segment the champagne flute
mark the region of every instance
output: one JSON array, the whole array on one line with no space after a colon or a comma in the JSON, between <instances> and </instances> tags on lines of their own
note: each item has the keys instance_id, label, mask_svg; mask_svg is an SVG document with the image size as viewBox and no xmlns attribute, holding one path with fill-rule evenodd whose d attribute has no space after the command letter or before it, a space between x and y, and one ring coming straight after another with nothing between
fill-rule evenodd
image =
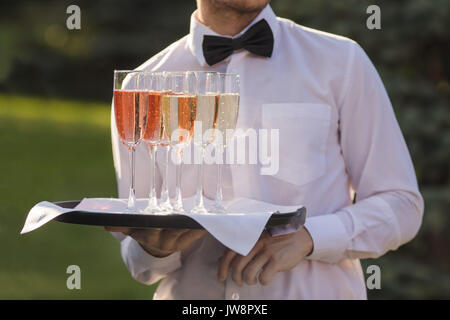
<instances>
[{"instance_id":1,"label":"champagne flute","mask_svg":"<svg viewBox=\"0 0 450 320\"><path fill-rule=\"evenodd\" d=\"M197 183L196 202L195 207L190 211L194 213L208 213L208 212L204 205L203 190L203 179L205 147L213 141L214 135L214 123L218 100L217 81L218 72L206 72L198 71L195 72L197 79L197 107L194 136L194 145L201 149L201 162L199 165L197 177Z\"/></svg>"},{"instance_id":2,"label":"champagne flute","mask_svg":"<svg viewBox=\"0 0 450 320\"><path fill-rule=\"evenodd\" d=\"M220 152L224 156L226 148L230 141L228 141L232 136L229 131L235 129L238 115L240 95L240 82L238 74L228 73L220 73L218 76L218 87L219 95L214 128L218 131L217 134L221 134L223 138L222 141L216 139L216 152ZM214 206L214 211L220 213L225 213L226 209L223 205L222 180L222 166L219 162L217 165L217 182Z\"/></svg>"},{"instance_id":3,"label":"champagne flute","mask_svg":"<svg viewBox=\"0 0 450 320\"><path fill-rule=\"evenodd\" d=\"M131 178L127 209L126 211L132 213L136 212L135 181L135 149L140 140L142 127L142 123L141 119L143 110L139 107L139 92L136 88L139 71L119 70L114 70L114 85L113 90L114 96L113 103L116 126L121 142L128 147L130 156Z\"/></svg>"},{"instance_id":4,"label":"champagne flute","mask_svg":"<svg viewBox=\"0 0 450 320\"><path fill-rule=\"evenodd\" d=\"M149 146L149 150L151 159L151 172L149 198L147 207L141 212L146 213L152 213L161 212L162 210L157 202L156 189L156 157L158 145L160 144L162 131L161 93L162 81L162 77L161 73L155 72L146 72L140 74L138 77L138 87L144 89L146 93L143 96L144 100L140 105L146 107L146 119L143 118L143 126L142 141Z\"/></svg>"},{"instance_id":5,"label":"champagne flute","mask_svg":"<svg viewBox=\"0 0 450 320\"><path fill-rule=\"evenodd\" d=\"M170 141L170 128L166 127L164 112L165 114L166 95L170 94L170 84L169 78L170 72L162 72L162 83L161 104L162 118L163 122L162 124L163 128L162 133L160 144L161 147L164 151L164 156L162 178L162 183L159 206L162 212L173 212L173 207L170 202L170 198L168 184L168 169L169 163Z\"/></svg>"},{"instance_id":6,"label":"champagne flute","mask_svg":"<svg viewBox=\"0 0 450 320\"><path fill-rule=\"evenodd\" d=\"M162 96L162 104L164 128L169 142L177 158L175 162L176 166L176 189L173 210L175 212L180 212L184 211L182 199L181 184L181 170L183 149L190 143L194 127L193 127L195 119L197 98L195 94L195 89L196 81L195 74L191 72L173 72L166 74L164 81L164 89L168 92Z\"/></svg>"},{"instance_id":7,"label":"champagne flute","mask_svg":"<svg viewBox=\"0 0 450 320\"><path fill-rule=\"evenodd\" d=\"M194 128L194 144L200 148L204 148L213 142L214 138L214 132L215 118L219 96L218 87L218 72L195 71L197 78L197 86L198 90L197 97L197 106L195 123Z\"/></svg>"}]
</instances>

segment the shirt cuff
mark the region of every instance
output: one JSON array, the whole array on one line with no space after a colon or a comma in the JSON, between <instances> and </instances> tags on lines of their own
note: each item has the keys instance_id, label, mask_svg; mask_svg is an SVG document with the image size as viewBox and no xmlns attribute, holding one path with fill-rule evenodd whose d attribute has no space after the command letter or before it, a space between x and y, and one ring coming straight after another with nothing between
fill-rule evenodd
<instances>
[{"instance_id":1,"label":"shirt cuff","mask_svg":"<svg viewBox=\"0 0 450 320\"><path fill-rule=\"evenodd\" d=\"M169 256L161 258L155 257L146 252L137 241L129 237L123 241L129 241L127 251L128 257L133 263L134 268L133 273L138 274L150 270L153 272L164 273L164 274L169 273L177 269L181 266L181 255L180 251L175 252Z\"/></svg>"},{"instance_id":2,"label":"shirt cuff","mask_svg":"<svg viewBox=\"0 0 450 320\"><path fill-rule=\"evenodd\" d=\"M313 241L313 250L311 254L306 257L306 259L313 260L319 260L323 262L336 263L342 259L348 243L348 237L345 226L336 214L328 214L326 215L316 216L307 218L304 226L309 233Z\"/></svg>"}]
</instances>

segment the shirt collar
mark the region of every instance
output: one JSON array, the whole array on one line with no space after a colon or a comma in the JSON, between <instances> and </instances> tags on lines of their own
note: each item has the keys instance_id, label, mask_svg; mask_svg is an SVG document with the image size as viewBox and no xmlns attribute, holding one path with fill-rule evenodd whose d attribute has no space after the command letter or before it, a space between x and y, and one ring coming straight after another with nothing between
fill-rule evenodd
<instances>
[{"instance_id":1,"label":"shirt collar","mask_svg":"<svg viewBox=\"0 0 450 320\"><path fill-rule=\"evenodd\" d=\"M210 29L206 26L200 23L195 17L195 12L191 15L190 28L190 32L188 36L188 46L192 53L197 59L201 66L208 66L204 58L203 53L202 44L204 35L212 35L221 36ZM278 21L270 5L267 5L251 23L243 30L238 34L234 37L238 37L244 33L249 28L254 24L260 20L265 19L268 23L273 33L274 37L274 42L276 42L278 29ZM275 43L274 45L274 51L275 49Z\"/></svg>"}]
</instances>

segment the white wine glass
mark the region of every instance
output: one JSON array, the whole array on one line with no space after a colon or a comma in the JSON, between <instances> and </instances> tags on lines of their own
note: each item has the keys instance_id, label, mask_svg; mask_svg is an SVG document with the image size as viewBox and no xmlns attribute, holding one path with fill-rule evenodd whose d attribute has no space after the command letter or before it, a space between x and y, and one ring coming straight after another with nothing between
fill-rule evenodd
<instances>
[{"instance_id":1,"label":"white wine glass","mask_svg":"<svg viewBox=\"0 0 450 320\"><path fill-rule=\"evenodd\" d=\"M176 164L176 175L175 198L173 204L173 212L184 212L181 185L181 173L183 150L191 141L193 131L196 112L196 107L197 99L195 90L196 88L196 78L194 72L170 72L165 75L164 80L164 89L166 92L162 97L162 105L164 129L170 146L173 150L176 157L175 166Z\"/></svg>"},{"instance_id":2,"label":"white wine glass","mask_svg":"<svg viewBox=\"0 0 450 320\"><path fill-rule=\"evenodd\" d=\"M210 72L199 71L195 72L197 80L197 106L194 130L194 143L195 147L199 148L201 152L201 163L199 164L197 176L197 188L195 202L195 206L190 212L204 214L209 212L204 205L203 188L204 163L205 149L208 144L211 144L214 138L214 132L215 118L217 110L218 95L217 84L217 72Z\"/></svg>"},{"instance_id":3,"label":"white wine glass","mask_svg":"<svg viewBox=\"0 0 450 320\"><path fill-rule=\"evenodd\" d=\"M237 119L239 110L240 90L240 78L238 74L230 73L220 73L218 76L218 103L215 121L215 135L221 135L223 139L215 139L216 152L219 152L224 158L227 145L229 145L234 134L232 134L236 127ZM222 177L222 164L218 163L217 166L217 179L216 192L213 210L218 213L225 213L226 210L223 204Z\"/></svg>"}]
</instances>

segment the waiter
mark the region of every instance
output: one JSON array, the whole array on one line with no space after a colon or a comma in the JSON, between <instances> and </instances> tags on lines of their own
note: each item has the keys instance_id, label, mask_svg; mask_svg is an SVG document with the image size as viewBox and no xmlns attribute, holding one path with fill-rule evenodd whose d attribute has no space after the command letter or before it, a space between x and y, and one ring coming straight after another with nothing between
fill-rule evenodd
<instances>
[{"instance_id":1,"label":"waiter","mask_svg":"<svg viewBox=\"0 0 450 320\"><path fill-rule=\"evenodd\" d=\"M309 213L305 226L297 231L281 237L272 237L265 232L248 255L242 256L228 249L205 231L109 228L121 242L122 256L133 277L142 283L152 284L163 278L155 294L154 299L366 299L364 278L359 259L378 257L411 240L420 228L423 212L423 200L419 192L412 162L385 89L372 63L358 44L349 39L304 27L286 19L276 17L267 0L197 0L197 10L192 14L189 34L169 46L137 69L148 71L178 71L199 70L238 73L241 79L241 98L237 128L279 129L280 142L279 171L273 176L261 175L259 165L226 166L224 187L227 197L246 197L281 205L305 204ZM130 173L126 147L120 144L113 118L112 132L113 150L120 197L126 198ZM147 147L142 144L137 151L137 197L146 197L149 189L149 159ZM194 170L184 166L183 196L194 195ZM205 179L207 190L214 191L215 175L207 171ZM351 203L356 192L356 202Z\"/></svg>"}]
</instances>

